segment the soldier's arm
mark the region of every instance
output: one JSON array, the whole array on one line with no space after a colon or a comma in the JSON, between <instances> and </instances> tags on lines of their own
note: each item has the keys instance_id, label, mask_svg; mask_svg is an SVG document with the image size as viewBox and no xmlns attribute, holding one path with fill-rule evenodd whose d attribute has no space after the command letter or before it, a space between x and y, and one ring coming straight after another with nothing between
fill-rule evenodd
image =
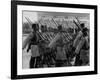
<instances>
[{"instance_id":1,"label":"soldier's arm","mask_svg":"<svg viewBox=\"0 0 100 80\"><path fill-rule=\"evenodd\" d=\"M53 40L49 43L48 47L52 48L52 47L56 45L56 43L60 38L60 37L59 33L58 33Z\"/></svg>"},{"instance_id":2,"label":"soldier's arm","mask_svg":"<svg viewBox=\"0 0 100 80\"><path fill-rule=\"evenodd\" d=\"M84 38L80 40L78 46L76 48L75 53L78 54L85 42L85 38Z\"/></svg>"},{"instance_id":3,"label":"soldier's arm","mask_svg":"<svg viewBox=\"0 0 100 80\"><path fill-rule=\"evenodd\" d=\"M86 47L88 50L89 46L89 41L88 37L84 38L86 39Z\"/></svg>"},{"instance_id":4,"label":"soldier's arm","mask_svg":"<svg viewBox=\"0 0 100 80\"><path fill-rule=\"evenodd\" d=\"M26 39L24 41L22 47L22 49L26 48L26 47L30 40L33 36L33 34L31 32Z\"/></svg>"},{"instance_id":5,"label":"soldier's arm","mask_svg":"<svg viewBox=\"0 0 100 80\"><path fill-rule=\"evenodd\" d=\"M81 30L76 37L73 43L73 47L76 47L79 40L82 35L82 34Z\"/></svg>"}]
</instances>

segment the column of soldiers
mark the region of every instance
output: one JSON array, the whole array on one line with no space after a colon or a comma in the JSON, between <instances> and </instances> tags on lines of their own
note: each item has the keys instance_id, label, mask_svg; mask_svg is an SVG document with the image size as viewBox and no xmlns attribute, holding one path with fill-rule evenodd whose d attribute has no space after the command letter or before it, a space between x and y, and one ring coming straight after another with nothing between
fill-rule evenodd
<instances>
[{"instance_id":1,"label":"column of soldiers","mask_svg":"<svg viewBox=\"0 0 100 80\"><path fill-rule=\"evenodd\" d=\"M58 29L58 31L55 36L50 42L45 40L39 31L39 24L37 23L33 23L32 26L32 31L24 42L23 47L24 50L28 44L27 52L31 51L31 58L29 63L30 67L31 68L35 68L46 67L44 66L49 67L54 66L54 67L71 66L76 66L89 65L89 30L85 27L84 23L80 23L79 25L74 21L76 25L77 27L78 25L79 30L75 35L73 39L68 42L64 43L63 40L64 39L62 35L65 32L63 31L62 30L62 25L57 25Z\"/></svg>"}]
</instances>

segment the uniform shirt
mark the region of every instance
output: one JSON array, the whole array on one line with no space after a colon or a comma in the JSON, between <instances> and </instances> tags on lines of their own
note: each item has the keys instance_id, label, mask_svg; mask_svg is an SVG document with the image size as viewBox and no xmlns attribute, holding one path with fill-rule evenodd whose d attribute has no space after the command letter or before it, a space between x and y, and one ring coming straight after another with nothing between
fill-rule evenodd
<instances>
[{"instance_id":1,"label":"uniform shirt","mask_svg":"<svg viewBox=\"0 0 100 80\"><path fill-rule=\"evenodd\" d=\"M78 44L76 48L75 53L77 53L78 54L81 49L87 50L89 48L89 44L88 39L87 37L82 37L78 43Z\"/></svg>"},{"instance_id":2,"label":"uniform shirt","mask_svg":"<svg viewBox=\"0 0 100 80\"><path fill-rule=\"evenodd\" d=\"M85 38L83 36L79 41L76 48L75 53L77 53L77 55L84 44L85 42Z\"/></svg>"},{"instance_id":3,"label":"uniform shirt","mask_svg":"<svg viewBox=\"0 0 100 80\"><path fill-rule=\"evenodd\" d=\"M73 43L73 47L75 47L76 48L83 34L81 31L79 31Z\"/></svg>"},{"instance_id":4,"label":"uniform shirt","mask_svg":"<svg viewBox=\"0 0 100 80\"><path fill-rule=\"evenodd\" d=\"M52 47L56 46L57 41L61 38L61 37L60 33L58 33L53 40L49 43L48 47L52 48Z\"/></svg>"},{"instance_id":5,"label":"uniform shirt","mask_svg":"<svg viewBox=\"0 0 100 80\"><path fill-rule=\"evenodd\" d=\"M31 45L31 56L34 57L40 56L39 52L39 48L38 45Z\"/></svg>"},{"instance_id":6,"label":"uniform shirt","mask_svg":"<svg viewBox=\"0 0 100 80\"><path fill-rule=\"evenodd\" d=\"M37 34L31 33L30 33L26 39L23 44L23 50L27 45L28 43L31 51L31 55L32 57L36 57L40 55L39 52L39 48L37 43L38 43L39 38Z\"/></svg>"},{"instance_id":7,"label":"uniform shirt","mask_svg":"<svg viewBox=\"0 0 100 80\"><path fill-rule=\"evenodd\" d=\"M56 59L59 60L66 60L66 58L65 49L62 47L57 46L57 50Z\"/></svg>"}]
</instances>

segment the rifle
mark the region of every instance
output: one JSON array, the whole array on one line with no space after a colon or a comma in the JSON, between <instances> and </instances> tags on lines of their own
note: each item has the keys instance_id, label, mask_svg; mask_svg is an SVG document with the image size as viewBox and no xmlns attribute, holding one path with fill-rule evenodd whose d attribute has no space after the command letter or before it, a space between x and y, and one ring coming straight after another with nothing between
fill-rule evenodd
<instances>
[{"instance_id":1,"label":"rifle","mask_svg":"<svg viewBox=\"0 0 100 80\"><path fill-rule=\"evenodd\" d=\"M78 23L77 23L74 21L75 24L77 24L77 26L82 32L81 24L78 18L76 16L75 19L76 19Z\"/></svg>"},{"instance_id":2,"label":"rifle","mask_svg":"<svg viewBox=\"0 0 100 80\"><path fill-rule=\"evenodd\" d=\"M81 30L80 25L78 25L75 21L74 19L73 21L76 26L76 28L77 26L79 30Z\"/></svg>"},{"instance_id":3,"label":"rifle","mask_svg":"<svg viewBox=\"0 0 100 80\"><path fill-rule=\"evenodd\" d=\"M81 24L79 20L78 17L75 17L77 21L79 24L80 26Z\"/></svg>"},{"instance_id":4,"label":"rifle","mask_svg":"<svg viewBox=\"0 0 100 80\"><path fill-rule=\"evenodd\" d=\"M39 19L38 23L41 25L43 24L41 23Z\"/></svg>"},{"instance_id":5,"label":"rifle","mask_svg":"<svg viewBox=\"0 0 100 80\"><path fill-rule=\"evenodd\" d=\"M33 28L31 27L33 23L32 22L29 18L25 17L25 18L28 22L29 24L31 30Z\"/></svg>"},{"instance_id":6,"label":"rifle","mask_svg":"<svg viewBox=\"0 0 100 80\"><path fill-rule=\"evenodd\" d=\"M58 25L52 17L52 20L56 26L57 28Z\"/></svg>"},{"instance_id":7,"label":"rifle","mask_svg":"<svg viewBox=\"0 0 100 80\"><path fill-rule=\"evenodd\" d=\"M52 24L50 20L48 20L50 24L50 27L52 27Z\"/></svg>"}]
</instances>

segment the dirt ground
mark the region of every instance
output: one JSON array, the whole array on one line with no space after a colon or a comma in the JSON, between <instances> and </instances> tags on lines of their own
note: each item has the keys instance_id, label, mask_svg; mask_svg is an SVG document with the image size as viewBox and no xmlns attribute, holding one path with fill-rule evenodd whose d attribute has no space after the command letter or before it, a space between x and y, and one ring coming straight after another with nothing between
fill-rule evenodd
<instances>
[{"instance_id":1,"label":"dirt ground","mask_svg":"<svg viewBox=\"0 0 100 80\"><path fill-rule=\"evenodd\" d=\"M22 67L23 69L28 68L29 68L29 63L31 55L30 50L27 54L26 48L27 50L27 46L23 51L22 49ZM27 37L27 35L23 35L23 39L22 44L24 41Z\"/></svg>"}]
</instances>

